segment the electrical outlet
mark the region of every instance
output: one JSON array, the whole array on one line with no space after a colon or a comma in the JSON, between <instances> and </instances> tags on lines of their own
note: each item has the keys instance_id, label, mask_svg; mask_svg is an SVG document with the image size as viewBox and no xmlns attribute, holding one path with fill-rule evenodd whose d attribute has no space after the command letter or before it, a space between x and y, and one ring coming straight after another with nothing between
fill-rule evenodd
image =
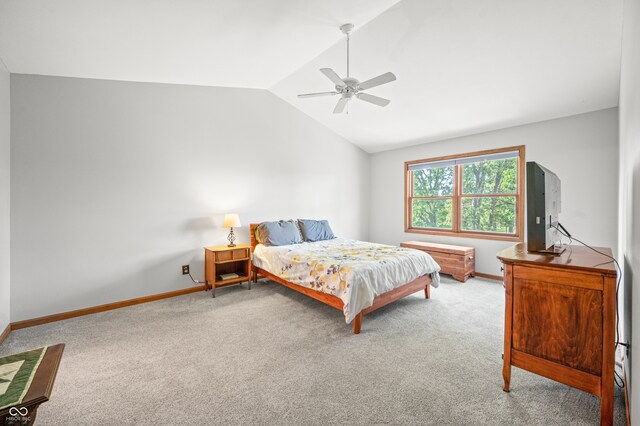
<instances>
[{"instance_id":1,"label":"electrical outlet","mask_svg":"<svg viewBox=\"0 0 640 426\"><path fill-rule=\"evenodd\" d=\"M186 275L190 273L189 266L190 265L182 265L182 275Z\"/></svg>"}]
</instances>

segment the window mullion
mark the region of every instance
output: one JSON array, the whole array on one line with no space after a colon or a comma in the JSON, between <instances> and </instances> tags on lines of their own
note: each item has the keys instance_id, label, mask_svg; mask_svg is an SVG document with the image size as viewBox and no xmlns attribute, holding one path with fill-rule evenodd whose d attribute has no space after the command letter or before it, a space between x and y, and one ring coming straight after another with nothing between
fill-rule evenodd
<instances>
[{"instance_id":1,"label":"window mullion","mask_svg":"<svg viewBox=\"0 0 640 426\"><path fill-rule=\"evenodd\" d=\"M453 210L452 217L452 227L455 232L460 232L461 228L461 191L461 169L462 165L456 165L454 171L454 194L452 206Z\"/></svg>"},{"instance_id":2,"label":"window mullion","mask_svg":"<svg viewBox=\"0 0 640 426\"><path fill-rule=\"evenodd\" d=\"M457 172L458 166L454 164L453 169L454 173L453 174L453 183L452 202L452 206L451 219L452 223L451 226L452 232L458 232L457 219Z\"/></svg>"},{"instance_id":3,"label":"window mullion","mask_svg":"<svg viewBox=\"0 0 640 426\"><path fill-rule=\"evenodd\" d=\"M409 189L408 214L407 220L408 224L408 227L413 227L413 198L415 194L414 193L414 172L409 171L409 177L408 181Z\"/></svg>"}]
</instances>

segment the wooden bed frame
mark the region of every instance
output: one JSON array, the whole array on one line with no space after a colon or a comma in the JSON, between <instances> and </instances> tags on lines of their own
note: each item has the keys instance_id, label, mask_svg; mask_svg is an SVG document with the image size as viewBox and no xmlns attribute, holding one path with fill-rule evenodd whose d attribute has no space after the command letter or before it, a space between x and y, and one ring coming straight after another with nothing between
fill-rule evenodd
<instances>
[{"instance_id":1,"label":"wooden bed frame","mask_svg":"<svg viewBox=\"0 0 640 426\"><path fill-rule=\"evenodd\" d=\"M359 334L361 329L363 316L381 307L419 291L424 290L426 299L430 299L430 285L432 281L430 275L425 275L383 294L376 296L371 306L358 313L353 322L353 330L354 334ZM257 283L258 276L262 276L315 299L319 301L342 311L344 306L342 300L334 295L328 294L287 281L255 266L251 263L252 276L254 283ZM259 242L255 239L255 229L259 224L250 224L250 238L251 254Z\"/></svg>"}]
</instances>

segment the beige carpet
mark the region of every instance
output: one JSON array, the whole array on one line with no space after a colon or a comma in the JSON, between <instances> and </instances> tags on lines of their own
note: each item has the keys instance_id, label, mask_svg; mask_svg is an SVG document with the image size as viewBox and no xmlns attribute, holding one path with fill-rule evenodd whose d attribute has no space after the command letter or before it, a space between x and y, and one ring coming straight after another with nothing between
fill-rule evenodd
<instances>
[{"instance_id":1,"label":"beige carpet","mask_svg":"<svg viewBox=\"0 0 640 426\"><path fill-rule=\"evenodd\" d=\"M355 336L338 311L272 282L255 285L251 291L239 286L219 289L215 300L203 292L12 332L0 349L1 355L62 342L67 345L51 401L42 405L37 417L39 425L278 424L460 424L594 425L599 423L599 398L514 368L510 394L502 392L501 365L504 293L501 284L476 278L462 284L444 277L441 287L433 290L429 301L420 292L365 317L362 334ZM615 407L615 424L625 425L623 393L618 390Z\"/></svg>"}]
</instances>

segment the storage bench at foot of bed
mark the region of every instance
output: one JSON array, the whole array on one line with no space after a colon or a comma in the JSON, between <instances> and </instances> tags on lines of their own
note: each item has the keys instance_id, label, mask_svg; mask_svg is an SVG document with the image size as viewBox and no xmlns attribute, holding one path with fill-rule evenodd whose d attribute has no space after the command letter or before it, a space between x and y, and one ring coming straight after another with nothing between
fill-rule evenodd
<instances>
[{"instance_id":1,"label":"storage bench at foot of bed","mask_svg":"<svg viewBox=\"0 0 640 426\"><path fill-rule=\"evenodd\" d=\"M475 275L475 248L462 246L415 241L408 241L400 244L401 247L411 248L423 251L429 254L441 267L440 273L451 275L455 279L464 283L471 276Z\"/></svg>"}]
</instances>

